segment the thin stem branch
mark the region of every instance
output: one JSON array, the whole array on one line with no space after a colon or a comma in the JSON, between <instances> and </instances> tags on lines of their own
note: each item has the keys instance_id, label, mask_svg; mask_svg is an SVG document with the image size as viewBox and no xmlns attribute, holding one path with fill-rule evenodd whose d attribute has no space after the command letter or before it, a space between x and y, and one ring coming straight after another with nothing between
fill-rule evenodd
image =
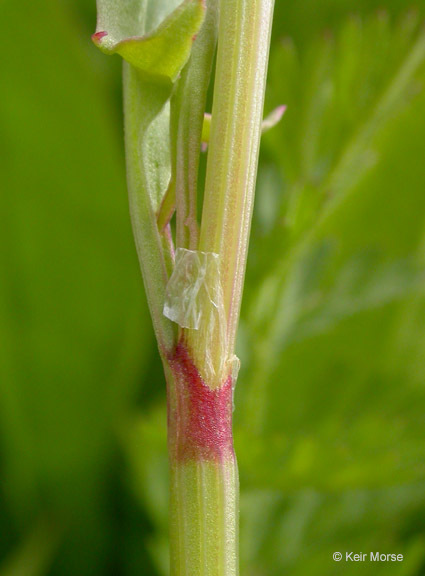
<instances>
[{"instance_id":1,"label":"thin stem branch","mask_svg":"<svg viewBox=\"0 0 425 576\"><path fill-rule=\"evenodd\" d=\"M177 86L176 92L171 101L171 131L173 158L173 176L175 180L176 212L176 246L196 250L198 245L199 228L197 221L197 193L199 160L201 149L201 140L203 121L207 95L217 38L218 18L218 0L209 0L204 23L194 43L189 61L183 71Z\"/></svg>"}]
</instances>

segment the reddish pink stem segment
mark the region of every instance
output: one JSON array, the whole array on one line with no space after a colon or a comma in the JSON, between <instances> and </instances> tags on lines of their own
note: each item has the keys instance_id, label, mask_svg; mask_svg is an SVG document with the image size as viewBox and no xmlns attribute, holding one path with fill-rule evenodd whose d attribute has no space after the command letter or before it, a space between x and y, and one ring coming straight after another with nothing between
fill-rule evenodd
<instances>
[{"instance_id":1,"label":"reddish pink stem segment","mask_svg":"<svg viewBox=\"0 0 425 576\"><path fill-rule=\"evenodd\" d=\"M169 404L168 409L170 454L176 461L199 460L222 460L234 458L232 430L232 378L230 374L220 388L212 389L205 384L192 360L184 343L178 343L170 361L170 365L174 376L174 390L169 390Z\"/></svg>"}]
</instances>

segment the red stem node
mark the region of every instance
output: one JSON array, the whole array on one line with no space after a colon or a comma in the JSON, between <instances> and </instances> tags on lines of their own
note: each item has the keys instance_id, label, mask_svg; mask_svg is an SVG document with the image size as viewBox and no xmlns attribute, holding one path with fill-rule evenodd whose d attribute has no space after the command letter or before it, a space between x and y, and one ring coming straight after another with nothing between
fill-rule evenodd
<instances>
[{"instance_id":1,"label":"red stem node","mask_svg":"<svg viewBox=\"0 0 425 576\"><path fill-rule=\"evenodd\" d=\"M204 382L192 360L185 344L181 341L176 347L169 363L173 376L173 382L169 382L168 399L168 423L170 458L176 462L207 460L214 461L222 461L234 458L232 430L232 375L228 376L220 387L212 389Z\"/></svg>"}]
</instances>

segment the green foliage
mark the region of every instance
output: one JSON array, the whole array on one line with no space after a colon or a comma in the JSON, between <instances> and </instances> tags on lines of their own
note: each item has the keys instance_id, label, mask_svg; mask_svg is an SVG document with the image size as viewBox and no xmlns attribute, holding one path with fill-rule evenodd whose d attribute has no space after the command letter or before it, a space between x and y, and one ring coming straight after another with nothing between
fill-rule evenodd
<instances>
[{"instance_id":1,"label":"green foliage","mask_svg":"<svg viewBox=\"0 0 425 576\"><path fill-rule=\"evenodd\" d=\"M425 568L423 517L425 512L424 467L424 217L425 51L421 20L411 14L397 19L406 3L384 1L389 13L370 14L372 2L277 2L266 112L281 104L289 105L282 122L264 137L238 351L242 365L235 397L235 431L242 490L242 573L247 576L358 573L359 566L333 563L331 553L338 550L401 552L407 560L397 566L362 564L362 573L420 576ZM0 160L3 180L1 241L0 325L0 530L1 576L12 573L59 576L165 574L167 569L167 477L165 390L145 303L128 221L118 97L120 74L88 43L88 22L75 14L94 13L83 0L68 8L52 0L38 4L2 2L1 39L3 43ZM39 537L39 569L25 558ZM357 7L363 18L348 16Z\"/></svg>"},{"instance_id":2,"label":"green foliage","mask_svg":"<svg viewBox=\"0 0 425 576\"><path fill-rule=\"evenodd\" d=\"M282 574L337 573L340 568L331 559L332 551L401 549L408 561L393 571L398 574L419 574L425 558L419 547L425 536L412 519L423 510L424 451L422 441L424 396L422 367L412 362L424 345L420 318L424 289L423 249L425 173L419 136L424 133L425 96L421 89L425 76L425 35L411 14L395 26L385 14L364 20L350 19L334 36L315 41L303 56L287 41L272 55L269 97L271 106L283 97L289 108L283 124L264 138L264 158L271 172L265 185L276 207L264 222L256 221L257 242L253 247L246 302L241 381L236 397L237 443L242 482L253 491L246 494L246 529L256 535L255 525L265 526L255 554L246 547L252 573ZM388 573L388 566L364 565L366 573ZM259 213L267 213L262 204L261 179L258 192ZM354 573L358 567L344 566L344 573Z\"/></svg>"},{"instance_id":3,"label":"green foliage","mask_svg":"<svg viewBox=\"0 0 425 576\"><path fill-rule=\"evenodd\" d=\"M174 330L172 324L162 313L166 286L172 259L171 248L160 234L157 223L157 216L170 179L171 160L169 127L170 109L169 103L175 81L189 58L194 38L203 22L206 8L202 0L186 0L175 7L174 1L146 2L129 2L122 11L115 0L98 0L98 17L96 33L91 38L107 54L119 53L124 59L124 100L127 173L130 207L134 234L148 302L158 343L161 350L169 350L174 340Z\"/></svg>"},{"instance_id":4,"label":"green foliage","mask_svg":"<svg viewBox=\"0 0 425 576\"><path fill-rule=\"evenodd\" d=\"M169 11L177 4L173 1L143 2L132 0L122 10L120 5L116 1L108 0L98 0L99 16L97 26L97 31L93 38L96 44L107 54L117 53L136 68L148 75L164 77L174 81L177 77L189 56L193 41L193 37L198 31L203 20L205 9L202 0L186 0L176 7L174 11Z\"/></svg>"}]
</instances>

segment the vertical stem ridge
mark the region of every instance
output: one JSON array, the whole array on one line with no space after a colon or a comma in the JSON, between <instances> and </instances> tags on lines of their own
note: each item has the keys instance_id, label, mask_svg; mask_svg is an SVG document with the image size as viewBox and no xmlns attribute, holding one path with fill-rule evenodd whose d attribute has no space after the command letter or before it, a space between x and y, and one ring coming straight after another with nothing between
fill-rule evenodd
<instances>
[{"instance_id":1,"label":"vertical stem ridge","mask_svg":"<svg viewBox=\"0 0 425 576\"><path fill-rule=\"evenodd\" d=\"M274 0L221 0L217 64L206 182L199 249L219 253L221 257L221 272L227 321L229 355L233 353L240 307L256 178L269 47Z\"/></svg>"},{"instance_id":2,"label":"vertical stem ridge","mask_svg":"<svg viewBox=\"0 0 425 576\"><path fill-rule=\"evenodd\" d=\"M171 498L170 505L173 510L170 532L171 562L171 576L238 576L237 538L238 506L238 487L236 465L236 460L233 458L222 462L213 461L181 462L173 464L171 470Z\"/></svg>"},{"instance_id":3,"label":"vertical stem ridge","mask_svg":"<svg viewBox=\"0 0 425 576\"><path fill-rule=\"evenodd\" d=\"M176 246L197 250L199 232L197 218L197 191L199 160L201 149L201 138L204 114L213 61L217 38L218 0L208 0L206 16L202 27L194 43L189 61L183 70L174 95L171 101L171 127L173 176L175 180L176 212Z\"/></svg>"}]
</instances>

